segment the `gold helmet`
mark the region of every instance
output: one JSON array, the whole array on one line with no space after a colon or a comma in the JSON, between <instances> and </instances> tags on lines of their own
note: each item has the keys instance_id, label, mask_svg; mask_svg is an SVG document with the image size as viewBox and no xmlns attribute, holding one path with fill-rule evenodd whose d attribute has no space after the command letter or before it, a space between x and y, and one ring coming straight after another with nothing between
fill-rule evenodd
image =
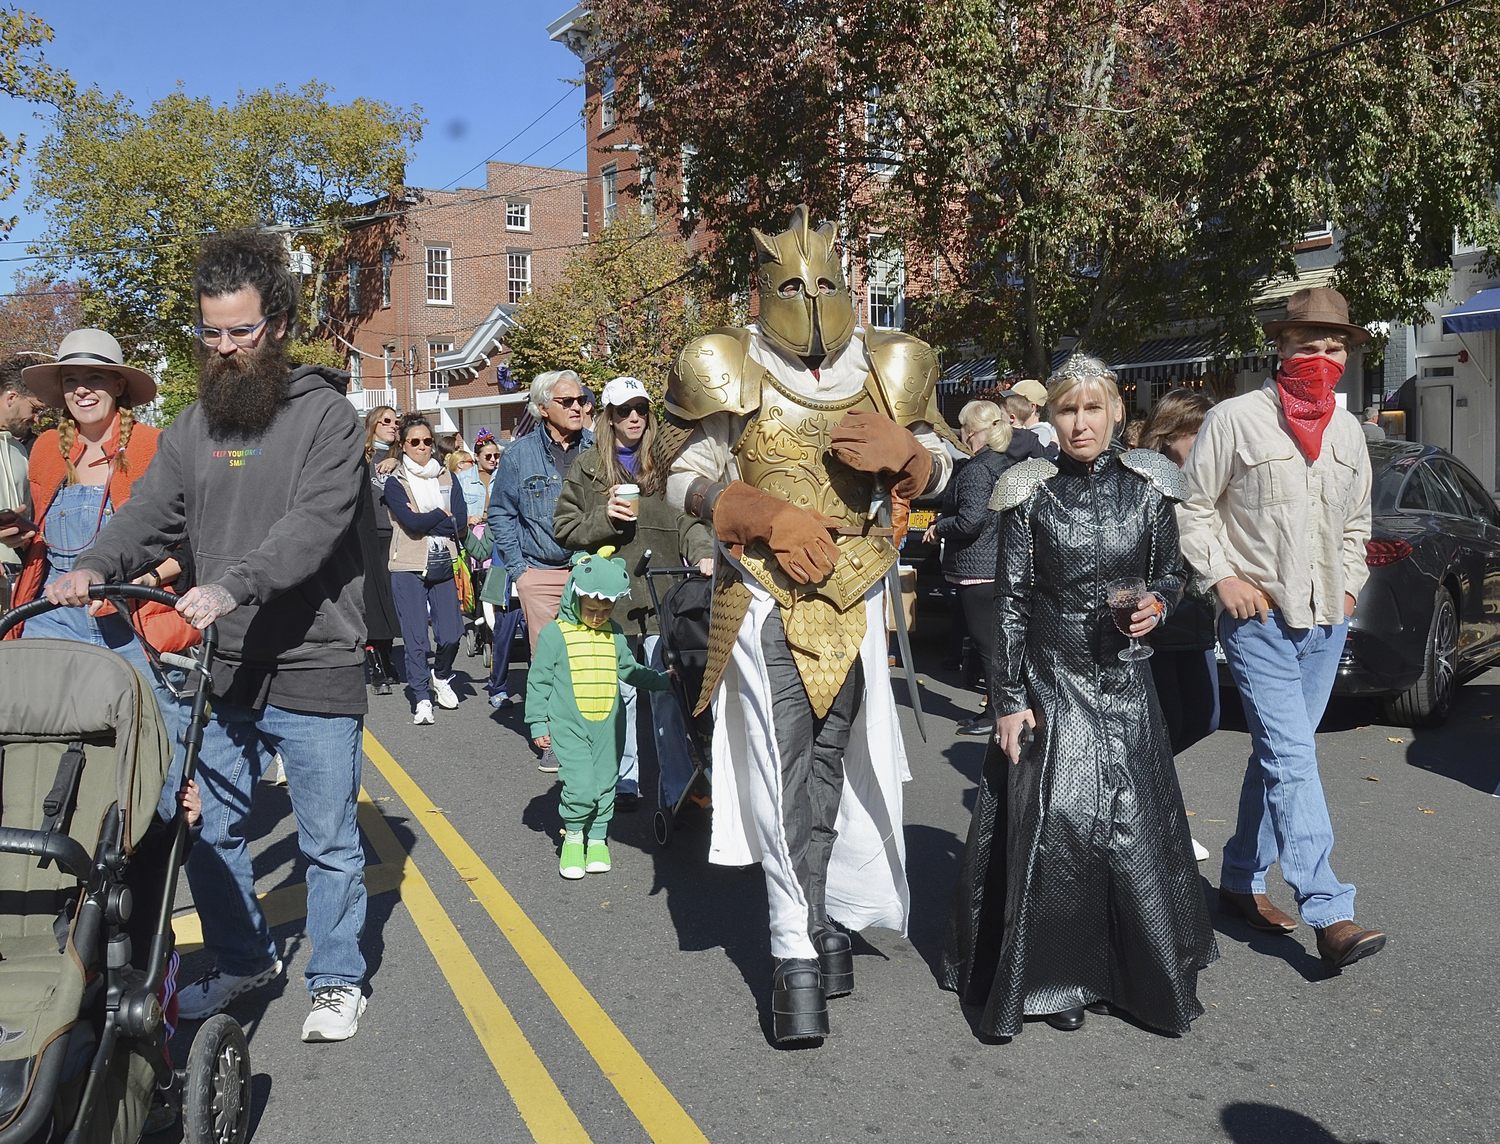
<instances>
[{"instance_id":1,"label":"gold helmet","mask_svg":"<svg viewBox=\"0 0 1500 1144\"><path fill-rule=\"evenodd\" d=\"M788 230L771 237L752 227L757 254L757 283L760 307L759 322L762 332L781 348L796 356L819 357L835 352L851 339L855 323L854 308L834 243L836 231L832 223L826 221L815 229L810 228L808 207L800 204L793 212Z\"/></svg>"}]
</instances>

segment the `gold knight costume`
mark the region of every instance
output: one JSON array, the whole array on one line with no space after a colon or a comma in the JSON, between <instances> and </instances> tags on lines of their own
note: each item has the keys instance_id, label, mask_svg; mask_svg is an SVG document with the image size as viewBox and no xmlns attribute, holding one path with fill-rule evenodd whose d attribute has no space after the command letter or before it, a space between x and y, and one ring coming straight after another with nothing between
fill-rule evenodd
<instances>
[{"instance_id":1,"label":"gold knight costume","mask_svg":"<svg viewBox=\"0 0 1500 1144\"><path fill-rule=\"evenodd\" d=\"M800 206L786 232L771 237L755 231L760 322L746 329L718 329L683 348L667 384L668 424L658 438L669 503L713 522L720 546L711 625L709 663L698 708L714 705L714 825L710 861L733 866L760 862L766 874L777 975L772 1005L778 1041L819 1037L828 1031L821 998L853 989L848 937L828 921L858 930L874 924L905 932L907 909L900 785L909 774L889 680L884 621L885 572L897 561L890 528L876 523L876 507L893 492L907 499L942 489L952 468L939 436L952 436L936 410L937 357L926 344L899 332L859 330L828 222L814 229Z\"/></svg>"}]
</instances>

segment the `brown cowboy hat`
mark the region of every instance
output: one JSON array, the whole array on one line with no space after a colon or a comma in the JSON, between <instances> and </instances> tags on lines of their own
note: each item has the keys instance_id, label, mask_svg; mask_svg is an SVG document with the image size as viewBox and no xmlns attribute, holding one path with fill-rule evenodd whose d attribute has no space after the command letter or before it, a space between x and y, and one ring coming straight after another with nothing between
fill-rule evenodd
<instances>
[{"instance_id":1,"label":"brown cowboy hat","mask_svg":"<svg viewBox=\"0 0 1500 1144\"><path fill-rule=\"evenodd\" d=\"M1335 329L1347 334L1349 348L1368 342L1371 336L1368 330L1350 322L1347 301L1339 291L1328 287L1298 289L1287 301L1287 318L1263 323L1264 332L1274 341L1283 330L1295 326L1311 326Z\"/></svg>"},{"instance_id":2,"label":"brown cowboy hat","mask_svg":"<svg viewBox=\"0 0 1500 1144\"><path fill-rule=\"evenodd\" d=\"M27 367L22 372L22 379L29 389L50 408L64 408L60 371L65 366L90 368L117 375L125 381L125 390L116 403L123 408L133 408L151 402L156 397L157 385L151 375L142 370L124 365L122 351L117 339L101 329L81 329L69 333L62 341L56 361Z\"/></svg>"}]
</instances>

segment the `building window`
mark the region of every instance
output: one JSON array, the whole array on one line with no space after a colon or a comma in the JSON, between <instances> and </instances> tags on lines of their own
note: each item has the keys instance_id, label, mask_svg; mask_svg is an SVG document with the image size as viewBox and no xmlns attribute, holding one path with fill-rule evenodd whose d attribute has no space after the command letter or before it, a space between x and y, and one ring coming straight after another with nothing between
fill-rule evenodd
<instances>
[{"instance_id":1,"label":"building window","mask_svg":"<svg viewBox=\"0 0 1500 1144\"><path fill-rule=\"evenodd\" d=\"M348 311L351 316L357 317L361 311L359 288L359 282L360 266L358 262L351 261L348 266L348 276L347 291Z\"/></svg>"},{"instance_id":2,"label":"building window","mask_svg":"<svg viewBox=\"0 0 1500 1144\"><path fill-rule=\"evenodd\" d=\"M1331 222L1325 222L1302 232L1294 246L1295 251L1300 251L1330 247L1334 244L1334 230Z\"/></svg>"},{"instance_id":3,"label":"building window","mask_svg":"<svg viewBox=\"0 0 1500 1144\"><path fill-rule=\"evenodd\" d=\"M530 208L528 202L507 202L506 209L506 229L512 231L530 231Z\"/></svg>"},{"instance_id":4,"label":"building window","mask_svg":"<svg viewBox=\"0 0 1500 1144\"><path fill-rule=\"evenodd\" d=\"M509 253L507 257L508 267L508 302L513 305L518 303L531 291L531 253Z\"/></svg>"},{"instance_id":5,"label":"building window","mask_svg":"<svg viewBox=\"0 0 1500 1144\"><path fill-rule=\"evenodd\" d=\"M617 210L617 186L618 172L616 168L612 166L604 169L601 176L603 211L603 226L607 228L616 220Z\"/></svg>"},{"instance_id":6,"label":"building window","mask_svg":"<svg viewBox=\"0 0 1500 1144\"><path fill-rule=\"evenodd\" d=\"M384 251L381 258L382 274L382 299L381 304L382 308L388 308L391 303L391 280L394 257L393 251Z\"/></svg>"},{"instance_id":7,"label":"building window","mask_svg":"<svg viewBox=\"0 0 1500 1144\"><path fill-rule=\"evenodd\" d=\"M655 172L654 167L647 165L641 165L638 169L640 210L642 216L650 216L655 214Z\"/></svg>"},{"instance_id":8,"label":"building window","mask_svg":"<svg viewBox=\"0 0 1500 1144\"><path fill-rule=\"evenodd\" d=\"M362 355L356 351L349 355L348 362L351 390L362 390Z\"/></svg>"},{"instance_id":9,"label":"building window","mask_svg":"<svg viewBox=\"0 0 1500 1144\"><path fill-rule=\"evenodd\" d=\"M582 192L582 234L585 239L589 237L589 193L586 186Z\"/></svg>"},{"instance_id":10,"label":"building window","mask_svg":"<svg viewBox=\"0 0 1500 1144\"><path fill-rule=\"evenodd\" d=\"M880 91L872 88L867 95L865 106L865 120L864 125L867 155L867 168L874 173L891 174L895 172L901 158L901 136L899 119L895 114L879 106Z\"/></svg>"},{"instance_id":11,"label":"building window","mask_svg":"<svg viewBox=\"0 0 1500 1144\"><path fill-rule=\"evenodd\" d=\"M904 271L900 249L883 244L884 236L871 234L870 239L870 253L866 265L867 300L869 325L874 328L901 329L904 318Z\"/></svg>"},{"instance_id":12,"label":"building window","mask_svg":"<svg viewBox=\"0 0 1500 1144\"><path fill-rule=\"evenodd\" d=\"M601 98L600 102L601 116L601 130L607 130L615 126L615 78L613 68L606 65L603 71L601 83Z\"/></svg>"},{"instance_id":13,"label":"building window","mask_svg":"<svg viewBox=\"0 0 1500 1144\"><path fill-rule=\"evenodd\" d=\"M452 304L450 282L451 248L444 246L427 246L426 251L426 297L429 304Z\"/></svg>"},{"instance_id":14,"label":"building window","mask_svg":"<svg viewBox=\"0 0 1500 1144\"><path fill-rule=\"evenodd\" d=\"M439 355L451 352L454 344L450 342L438 342L428 341L428 389L443 392L447 391L447 374L439 372L437 368L437 359Z\"/></svg>"},{"instance_id":15,"label":"building window","mask_svg":"<svg viewBox=\"0 0 1500 1144\"><path fill-rule=\"evenodd\" d=\"M392 389L393 371L393 359L394 345L387 344L382 347L384 386L387 390Z\"/></svg>"}]
</instances>

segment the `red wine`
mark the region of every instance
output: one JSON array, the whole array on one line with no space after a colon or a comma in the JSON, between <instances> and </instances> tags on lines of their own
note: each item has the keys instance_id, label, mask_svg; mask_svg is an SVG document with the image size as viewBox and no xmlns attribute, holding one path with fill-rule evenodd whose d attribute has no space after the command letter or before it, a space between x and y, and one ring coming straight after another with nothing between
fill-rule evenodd
<instances>
[{"instance_id":1,"label":"red wine","mask_svg":"<svg viewBox=\"0 0 1500 1144\"><path fill-rule=\"evenodd\" d=\"M1123 634L1129 636L1133 615L1140 605L1140 596L1133 593L1116 593L1108 602L1117 628Z\"/></svg>"}]
</instances>

